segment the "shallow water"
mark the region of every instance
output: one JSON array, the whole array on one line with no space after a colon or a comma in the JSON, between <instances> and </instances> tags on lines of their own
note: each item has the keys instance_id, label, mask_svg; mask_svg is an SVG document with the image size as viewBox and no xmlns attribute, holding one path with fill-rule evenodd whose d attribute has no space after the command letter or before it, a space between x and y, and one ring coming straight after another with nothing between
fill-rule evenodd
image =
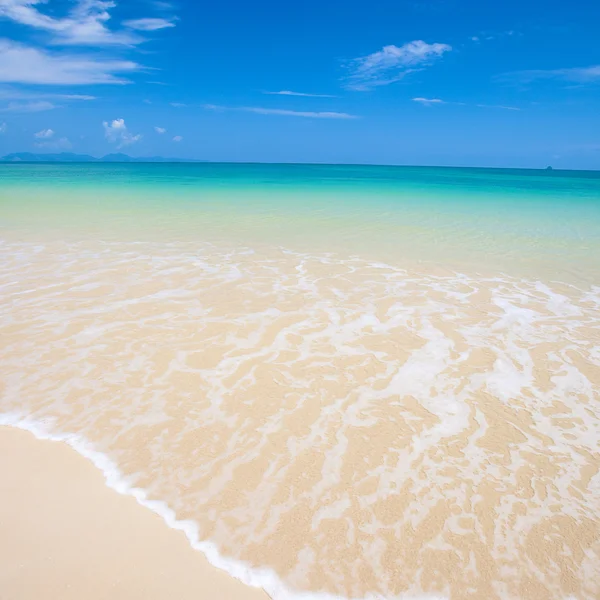
<instances>
[{"instance_id":1,"label":"shallow water","mask_svg":"<svg viewBox=\"0 0 600 600\"><path fill-rule=\"evenodd\" d=\"M81 443L108 458L125 484L168 506L213 553L213 561L264 586L275 598L307 593L354 598L568 598L591 599L600 596L600 235L600 177L477 170L202 165L7 165L0 187L2 252L0 310L1 411L12 423L29 422L52 435L76 434Z\"/></svg>"}]
</instances>

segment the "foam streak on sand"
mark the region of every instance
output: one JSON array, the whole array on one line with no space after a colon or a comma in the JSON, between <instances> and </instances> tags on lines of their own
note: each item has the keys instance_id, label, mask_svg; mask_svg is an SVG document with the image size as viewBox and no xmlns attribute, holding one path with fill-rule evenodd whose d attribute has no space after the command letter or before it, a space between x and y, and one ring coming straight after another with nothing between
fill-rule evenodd
<instances>
[{"instance_id":1,"label":"foam streak on sand","mask_svg":"<svg viewBox=\"0 0 600 600\"><path fill-rule=\"evenodd\" d=\"M185 534L215 564L251 585L262 587L277 600L304 598L449 598L453 600L597 598L600 583L600 290L497 276L473 278L463 274L410 271L362 260L277 250L266 252L196 243L3 242L5 264L0 273L0 358L3 373L2 422L27 428L42 436L65 440L101 468L112 488L130 494Z\"/></svg>"},{"instance_id":2,"label":"foam streak on sand","mask_svg":"<svg viewBox=\"0 0 600 600\"><path fill-rule=\"evenodd\" d=\"M145 490L133 487L120 472L116 464L106 455L93 449L86 440L74 434L51 433L43 422L35 422L15 414L0 415L0 425L14 427L32 433L37 439L64 442L88 460L103 473L107 486L120 494L132 496L137 502L162 518L169 527L184 533L193 548L202 552L212 565L227 572L247 585L264 589L274 598L285 600L304 596L308 600L314 594L293 594L282 585L275 574L267 569L252 569L242 562L225 558L220 555L215 545L209 542L198 540L198 526L193 522L177 520L175 513L164 502L149 499ZM335 600L333 596L322 596L322 600Z\"/></svg>"},{"instance_id":3,"label":"foam streak on sand","mask_svg":"<svg viewBox=\"0 0 600 600\"><path fill-rule=\"evenodd\" d=\"M58 598L62 600L135 600L162 600L173 597L183 600L266 600L269 596L262 590L249 587L210 565L200 553L192 549L183 533L166 528L161 518L137 504L134 498L120 495L107 487L101 472L65 444L40 440L14 427L0 427L0 587L3 599Z\"/></svg>"},{"instance_id":4,"label":"foam streak on sand","mask_svg":"<svg viewBox=\"0 0 600 600\"><path fill-rule=\"evenodd\" d=\"M272 570L268 569L253 568L242 562L226 558L220 555L215 545L198 539L198 526L193 521L178 521L174 512L164 502L148 499L145 491L131 486L119 471L118 467L105 455L92 449L87 441L73 434L60 434L50 433L42 423L37 423L17 415L4 414L0 416L0 426L9 426L31 433L38 439L65 443L88 460L103 473L107 486L120 494L131 496L141 505L161 517L170 528L183 532L193 548L203 553L211 565L228 573L248 586L264 589L274 600L346 600L340 596L316 592L302 592L292 591L286 587ZM445 600L440 595L419 595L419 600ZM368 594L364 600L384 600L379 594ZM407 596L401 595L396 600L410 600Z\"/></svg>"}]
</instances>

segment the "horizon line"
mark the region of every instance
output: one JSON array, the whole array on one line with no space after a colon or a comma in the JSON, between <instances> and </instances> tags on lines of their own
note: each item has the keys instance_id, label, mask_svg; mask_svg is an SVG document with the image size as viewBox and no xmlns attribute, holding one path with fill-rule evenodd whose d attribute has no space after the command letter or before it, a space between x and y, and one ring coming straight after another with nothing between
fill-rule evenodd
<instances>
[{"instance_id":1,"label":"horizon line","mask_svg":"<svg viewBox=\"0 0 600 600\"><path fill-rule=\"evenodd\" d=\"M162 159L162 156L148 157L134 157L122 153L133 161L121 160L103 162L102 159L108 156L115 155L110 153L106 155L98 157L91 155L79 155L75 153L48 153L16 152L0 157L0 164L88 164L95 161L75 160L5 160L6 156L13 154L31 154L39 156L59 156L63 154L78 156L89 156L100 164L201 164L248 165L329 166L380 167L409 168L471 169L536 171L553 172L557 171L566 172L582 172L599 173L600 169L592 169L562 168L550 166L542 167L509 167L487 166L443 165L424 165L404 163L352 163L306 162L237 161L216 161L208 159L183 158L179 159L150 160L153 158Z\"/></svg>"}]
</instances>

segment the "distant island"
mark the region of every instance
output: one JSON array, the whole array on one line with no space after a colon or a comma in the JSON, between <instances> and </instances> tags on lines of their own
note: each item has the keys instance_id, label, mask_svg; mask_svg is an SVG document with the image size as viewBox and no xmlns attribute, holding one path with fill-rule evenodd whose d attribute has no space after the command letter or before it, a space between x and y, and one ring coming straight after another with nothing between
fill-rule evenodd
<instances>
[{"instance_id":1,"label":"distant island","mask_svg":"<svg viewBox=\"0 0 600 600\"><path fill-rule=\"evenodd\" d=\"M163 162L206 162L190 159L156 157L134 157L121 153L115 153L106 155L100 158L97 158L90 155L70 153L65 152L53 154L47 153L39 153L21 152L8 154L0 158L0 162L67 162L71 163L92 162L97 162L141 163L148 162L152 163Z\"/></svg>"}]
</instances>

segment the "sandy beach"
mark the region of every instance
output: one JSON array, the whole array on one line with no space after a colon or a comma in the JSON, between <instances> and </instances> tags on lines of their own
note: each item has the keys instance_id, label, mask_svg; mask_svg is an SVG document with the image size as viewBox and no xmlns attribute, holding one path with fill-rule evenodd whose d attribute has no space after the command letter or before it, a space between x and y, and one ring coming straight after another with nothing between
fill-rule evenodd
<instances>
[{"instance_id":1,"label":"sandy beach","mask_svg":"<svg viewBox=\"0 0 600 600\"><path fill-rule=\"evenodd\" d=\"M46 443L14 430L2 431L0 600L247 598L269 595L275 600L598 600L600 596L600 312L599 177L467 170L341 167L193 166L137 167L27 166L6 170L0 188L4 209L0 224L0 425L26 428Z\"/></svg>"},{"instance_id":2,"label":"sandy beach","mask_svg":"<svg viewBox=\"0 0 600 600\"><path fill-rule=\"evenodd\" d=\"M137 503L134 498L121 495L106 486L102 474L87 460L63 443L36 439L31 433L7 427L0 427L0 597L4 600L37 600L42 598L68 600L136 600L162 600L168 598L203 600L269 600L262 590L249 587L211 566L201 553L192 549L182 532L169 529L159 517Z\"/></svg>"}]
</instances>

